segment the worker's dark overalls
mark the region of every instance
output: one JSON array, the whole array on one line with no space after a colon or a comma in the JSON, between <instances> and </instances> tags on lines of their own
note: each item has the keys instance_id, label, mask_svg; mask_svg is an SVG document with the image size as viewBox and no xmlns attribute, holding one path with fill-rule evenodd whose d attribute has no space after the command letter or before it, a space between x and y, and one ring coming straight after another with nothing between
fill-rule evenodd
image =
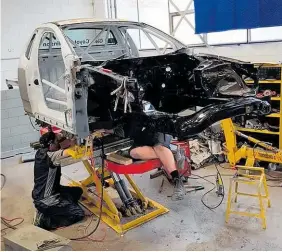
<instances>
[{"instance_id":1,"label":"worker's dark overalls","mask_svg":"<svg viewBox=\"0 0 282 252\"><path fill-rule=\"evenodd\" d=\"M84 212L78 204L78 201L82 194L82 189L78 187L69 187L60 185L61 170L61 166L54 165L47 153L48 149L42 148L36 151L34 169L34 188L32 192L32 197L34 201L34 204L40 215L39 227L49 230L64 226L68 226L81 220L84 218Z\"/></svg>"}]
</instances>

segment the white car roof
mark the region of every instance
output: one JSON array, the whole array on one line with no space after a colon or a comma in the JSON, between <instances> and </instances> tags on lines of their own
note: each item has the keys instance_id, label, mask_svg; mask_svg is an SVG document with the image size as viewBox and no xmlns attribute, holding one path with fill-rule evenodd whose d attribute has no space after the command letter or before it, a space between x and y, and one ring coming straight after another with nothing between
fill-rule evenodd
<instances>
[{"instance_id":1,"label":"white car roof","mask_svg":"<svg viewBox=\"0 0 282 252\"><path fill-rule=\"evenodd\" d=\"M119 19L104 19L86 18L80 18L76 19L72 19L56 21L52 22L60 26L75 24L84 23L105 23L103 24L110 23L122 23L135 24L139 22L137 22L131 21Z\"/></svg>"}]
</instances>

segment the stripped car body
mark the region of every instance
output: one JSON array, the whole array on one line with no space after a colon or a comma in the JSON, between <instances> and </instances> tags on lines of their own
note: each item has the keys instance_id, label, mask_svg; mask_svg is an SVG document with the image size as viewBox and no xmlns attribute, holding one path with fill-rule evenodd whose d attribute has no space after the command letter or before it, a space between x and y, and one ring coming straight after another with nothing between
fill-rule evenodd
<instances>
[{"instance_id":1,"label":"stripped car body","mask_svg":"<svg viewBox=\"0 0 282 252\"><path fill-rule=\"evenodd\" d=\"M44 24L38 27L33 34L24 54L20 59L19 72L19 85L25 111L30 115L41 121L58 127L81 138L85 138L94 130L104 128L112 128L131 119L137 121L145 127L149 127L154 131L167 133L179 138L186 138L196 135L215 122L226 118L243 114L265 114L270 113L270 106L268 102L255 98L255 88L251 88L246 85L243 78L250 78L254 80L254 87L257 83L256 71L253 64L211 55L192 55L189 49L176 39L155 28L143 23L123 21L95 21L91 18L81 20L70 20ZM183 116L179 112L197 106L204 108L190 115ZM144 111L146 104L152 105L154 110Z\"/></svg>"}]
</instances>

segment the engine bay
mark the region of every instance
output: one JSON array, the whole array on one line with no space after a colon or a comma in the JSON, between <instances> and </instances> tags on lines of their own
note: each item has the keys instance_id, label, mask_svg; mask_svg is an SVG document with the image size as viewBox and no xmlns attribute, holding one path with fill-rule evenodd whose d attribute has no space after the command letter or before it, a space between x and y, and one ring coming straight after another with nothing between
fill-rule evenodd
<instances>
[{"instance_id":1,"label":"engine bay","mask_svg":"<svg viewBox=\"0 0 282 252\"><path fill-rule=\"evenodd\" d=\"M237 113L246 113L246 109L251 113L260 107L260 113L268 113L268 107L266 102L254 98L256 90L255 86L257 82L256 70L252 64L232 60L208 55L193 56L183 52L175 52L170 54L147 57L111 60L105 62L98 66L92 62L85 62L81 67L81 71L77 73L78 85L86 85L88 89L87 109L89 120L89 127L90 131L101 128L112 128L126 119L136 120L156 131L160 131L180 137L187 137L195 134L216 121L232 116L232 112ZM194 108L198 106L205 107L187 118L177 114L185 110ZM154 109L148 113L144 113L144 102L151 104ZM254 80L254 86L250 87L246 85L244 78L250 78ZM196 126L199 130L191 130Z\"/></svg>"}]
</instances>

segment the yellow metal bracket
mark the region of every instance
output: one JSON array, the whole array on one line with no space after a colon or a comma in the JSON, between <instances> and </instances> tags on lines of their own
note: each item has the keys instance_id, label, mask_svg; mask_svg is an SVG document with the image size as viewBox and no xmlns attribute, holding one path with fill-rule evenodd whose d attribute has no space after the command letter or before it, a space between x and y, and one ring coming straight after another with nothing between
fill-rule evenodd
<instances>
[{"instance_id":1,"label":"yellow metal bracket","mask_svg":"<svg viewBox=\"0 0 282 252\"><path fill-rule=\"evenodd\" d=\"M282 150L273 147L259 140L249 136L243 134L235 129L231 118L221 120L221 126L223 130L225 137L225 152L227 156L229 163L233 167L242 159L246 159L245 166L254 166L256 160L261 161L272 163L278 163L282 164ZM238 150L237 144L236 135L240 136L244 136L249 141L255 144L264 148L265 149L257 148L253 148L245 144L240 148Z\"/></svg>"},{"instance_id":2,"label":"yellow metal bracket","mask_svg":"<svg viewBox=\"0 0 282 252\"><path fill-rule=\"evenodd\" d=\"M263 199L267 199L268 207L270 207L270 202L269 195L264 168L258 167L253 167L256 160L261 161L265 161L271 163L282 163L282 150L273 147L252 137L243 134L235 129L232 121L230 118L221 121L221 125L224 132L226 142L225 145L225 152L231 166L237 169L236 176L231 179L230 181L227 204L226 215L226 222L228 222L230 214L237 214L243 216L247 216L256 217L262 219L262 227L266 229L266 220L265 211L263 203ZM236 203L238 195L253 197L258 198L259 202L260 212L258 213L242 212L231 210L231 201L234 194ZM257 194L251 194L238 191L239 184L243 184L241 183L257 186ZM262 147L265 149L257 148L253 148L245 144L238 149L236 139L236 135L240 136L257 145ZM236 165L241 159L245 159L245 166L240 166ZM261 194L263 190L265 194ZM235 191L233 188L234 185Z\"/></svg>"}]
</instances>

